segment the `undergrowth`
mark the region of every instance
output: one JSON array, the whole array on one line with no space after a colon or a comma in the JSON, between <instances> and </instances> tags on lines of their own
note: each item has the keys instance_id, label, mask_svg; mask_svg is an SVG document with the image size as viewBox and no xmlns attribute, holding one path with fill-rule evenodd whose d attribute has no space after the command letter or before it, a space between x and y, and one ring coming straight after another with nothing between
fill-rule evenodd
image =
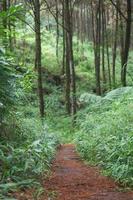
<instances>
[{"instance_id":1,"label":"undergrowth","mask_svg":"<svg viewBox=\"0 0 133 200\"><path fill-rule=\"evenodd\" d=\"M35 72L32 72L33 68L25 66L21 66L17 67L14 63L14 58L7 55L1 50L0 53L0 63L1 71L0 75L1 79L0 90L1 94L0 99L0 161L0 199L10 199L10 193L20 189L33 186L36 187L41 187L41 180L49 174L51 162L55 154L57 148L59 144L59 140L56 134L51 132L45 119L43 125L38 112L38 106L37 95L34 91L35 82L33 81L35 78Z\"/></svg>"},{"instance_id":2,"label":"undergrowth","mask_svg":"<svg viewBox=\"0 0 133 200\"><path fill-rule=\"evenodd\" d=\"M88 106L84 107L78 114L79 131L76 135L76 140L77 148L83 158L89 162L89 163L97 165L103 168L106 175L114 177L118 181L125 185L133 186L133 176L132 178L133 170L133 166L132 168L133 160L133 115L132 111L133 107L133 89L130 87L125 88L117 89L109 93L104 97L100 99L100 98L92 96L93 95L88 96ZM90 101L90 96L93 101L94 102ZM85 98L85 103L87 101Z\"/></svg>"},{"instance_id":3,"label":"undergrowth","mask_svg":"<svg viewBox=\"0 0 133 200\"><path fill-rule=\"evenodd\" d=\"M19 188L22 188L41 185L40 184L41 179L48 175L51 164L51 160L52 160L55 154L57 148L59 144L59 139L58 141L57 136L50 132L49 128L48 128L46 123L42 126L41 122L34 111L32 105L29 109L27 106L27 110L23 107L23 117L21 112L21 116L18 112L14 118L16 119L12 119L9 124L6 125L6 131L5 129L6 134L3 139L0 143L0 195L1 193L0 199L5 198L4 196L10 192L15 191ZM8 139L6 137L9 133L11 134ZM28 116L30 112L30 117Z\"/></svg>"}]
</instances>

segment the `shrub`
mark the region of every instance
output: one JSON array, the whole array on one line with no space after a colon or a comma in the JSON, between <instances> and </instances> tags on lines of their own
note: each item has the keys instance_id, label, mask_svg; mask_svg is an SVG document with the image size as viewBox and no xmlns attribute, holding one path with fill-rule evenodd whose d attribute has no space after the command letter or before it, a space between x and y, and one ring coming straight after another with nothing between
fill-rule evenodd
<instances>
[{"instance_id":1,"label":"shrub","mask_svg":"<svg viewBox=\"0 0 133 200\"><path fill-rule=\"evenodd\" d=\"M99 165L104 169L106 174L113 177L118 181L122 182L123 184L133 186L133 176L132 178L133 170L132 164L133 162L133 122L132 124L133 119L133 115L132 111L133 105L133 89L125 88L123 94L122 93L123 88L106 95L113 101L109 102L104 100L105 104L98 104L96 103L91 106L85 114L81 120L79 113L78 119L80 126L80 130L77 135L76 141L78 150L82 156L84 158L91 163ZM120 97L114 98L114 94L119 93L120 91Z\"/></svg>"}]
</instances>

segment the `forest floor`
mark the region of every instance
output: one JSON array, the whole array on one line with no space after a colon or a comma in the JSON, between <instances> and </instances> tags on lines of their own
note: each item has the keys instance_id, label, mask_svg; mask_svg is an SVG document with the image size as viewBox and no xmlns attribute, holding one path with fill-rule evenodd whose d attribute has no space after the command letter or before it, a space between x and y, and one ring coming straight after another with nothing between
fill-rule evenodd
<instances>
[{"instance_id":1,"label":"forest floor","mask_svg":"<svg viewBox=\"0 0 133 200\"><path fill-rule=\"evenodd\" d=\"M57 154L52 166L52 170L51 175L47 180L44 180L44 185L45 191L43 195L38 199L41 200L133 200L133 192L129 191L124 193L124 189L119 186L111 179L102 175L101 176L100 170L96 167L91 167L87 165L82 161L77 153L76 154L75 146L70 144L65 144L67 145L62 145ZM16 196L18 200L32 200L35 198L31 197L32 193L33 192L26 192L22 193L21 192L21 197L18 193Z\"/></svg>"}]
</instances>

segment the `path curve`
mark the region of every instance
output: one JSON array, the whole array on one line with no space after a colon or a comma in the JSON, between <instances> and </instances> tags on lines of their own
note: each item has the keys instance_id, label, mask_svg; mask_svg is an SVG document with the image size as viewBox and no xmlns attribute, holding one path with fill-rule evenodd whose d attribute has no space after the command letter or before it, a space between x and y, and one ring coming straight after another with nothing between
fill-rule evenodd
<instances>
[{"instance_id":1,"label":"path curve","mask_svg":"<svg viewBox=\"0 0 133 200\"><path fill-rule=\"evenodd\" d=\"M54 200L52 199L61 200L133 200L133 192L119 192L119 189L117 185L114 181L109 178L102 176L97 168L93 167L89 167L85 165L83 161L81 161L79 155L76 153L75 146L70 144L71 145L63 145L60 149L53 164L51 177L45 183L44 181L44 186L47 190L47 194L49 194L49 197L45 198L43 196L42 200Z\"/></svg>"}]
</instances>

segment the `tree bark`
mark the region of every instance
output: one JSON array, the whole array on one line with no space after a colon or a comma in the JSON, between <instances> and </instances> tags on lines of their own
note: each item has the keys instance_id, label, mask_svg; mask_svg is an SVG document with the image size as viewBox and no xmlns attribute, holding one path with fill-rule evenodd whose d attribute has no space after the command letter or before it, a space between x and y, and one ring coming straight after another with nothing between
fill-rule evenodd
<instances>
[{"instance_id":1,"label":"tree bark","mask_svg":"<svg viewBox=\"0 0 133 200\"><path fill-rule=\"evenodd\" d=\"M36 0L34 4L34 8L35 22L35 41L36 45L35 56L35 68L37 69L38 75L38 89L39 101L40 115L42 119L44 116L44 99L43 94L42 79L42 75L41 58L41 34L40 17L40 4L39 0Z\"/></svg>"},{"instance_id":2,"label":"tree bark","mask_svg":"<svg viewBox=\"0 0 133 200\"><path fill-rule=\"evenodd\" d=\"M102 6L101 4L102 9L101 7L102 11L102 71L103 83L106 83L106 79L105 64L105 17L104 12L105 14L104 8L105 10L104 5L104 4L103 0L102 1Z\"/></svg>"},{"instance_id":3,"label":"tree bark","mask_svg":"<svg viewBox=\"0 0 133 200\"><path fill-rule=\"evenodd\" d=\"M58 8L59 10L58 5L58 0L55 1L56 5L56 53L57 61L59 61L59 12Z\"/></svg>"},{"instance_id":4,"label":"tree bark","mask_svg":"<svg viewBox=\"0 0 133 200\"><path fill-rule=\"evenodd\" d=\"M76 112L76 90L75 73L74 61L73 54L73 31L72 16L71 1L69 0L65 0L65 17L66 35L66 98L67 108L69 115L71 112L72 116L75 116ZM71 98L71 102L70 99L70 93L72 93Z\"/></svg>"},{"instance_id":5,"label":"tree bark","mask_svg":"<svg viewBox=\"0 0 133 200\"><path fill-rule=\"evenodd\" d=\"M119 15L118 10L116 10L116 14L115 27L114 39L113 50L112 54L113 54L112 70L113 85L114 89L116 85L116 64L117 50L118 36L118 32L119 18L118 19ZM118 8L119 1L117 0L117 6Z\"/></svg>"},{"instance_id":6,"label":"tree bark","mask_svg":"<svg viewBox=\"0 0 133 200\"><path fill-rule=\"evenodd\" d=\"M127 0L127 14L126 29L125 39L124 46L124 53L122 59L122 71L121 75L122 85L125 86L127 85L126 74L127 76L127 65L129 54L130 45L131 35L131 31L132 11L131 0Z\"/></svg>"},{"instance_id":7,"label":"tree bark","mask_svg":"<svg viewBox=\"0 0 133 200\"><path fill-rule=\"evenodd\" d=\"M96 13L94 14L93 8L94 8L92 4L91 3L92 9L92 19L93 35L94 48L95 64L95 69L96 85L96 93L97 95L101 95L101 89L100 72L100 52L101 36L101 11L100 0L99 0L95 8L96 12L95 10Z\"/></svg>"}]
</instances>

